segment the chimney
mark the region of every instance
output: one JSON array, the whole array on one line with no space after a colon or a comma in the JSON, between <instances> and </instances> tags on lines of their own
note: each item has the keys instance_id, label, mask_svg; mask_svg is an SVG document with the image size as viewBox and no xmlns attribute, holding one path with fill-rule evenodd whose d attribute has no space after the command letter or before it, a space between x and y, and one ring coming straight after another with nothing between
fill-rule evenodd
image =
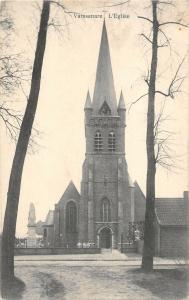
<instances>
[{"instance_id":1,"label":"chimney","mask_svg":"<svg viewBox=\"0 0 189 300\"><path fill-rule=\"evenodd\" d=\"M185 200L189 200L189 191L184 191L183 193L183 197Z\"/></svg>"}]
</instances>

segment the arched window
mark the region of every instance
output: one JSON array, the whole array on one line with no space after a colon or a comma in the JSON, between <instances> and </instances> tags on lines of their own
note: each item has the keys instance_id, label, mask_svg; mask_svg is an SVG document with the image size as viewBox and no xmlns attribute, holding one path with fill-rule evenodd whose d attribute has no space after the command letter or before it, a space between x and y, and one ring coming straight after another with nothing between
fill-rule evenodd
<instances>
[{"instance_id":1,"label":"arched window","mask_svg":"<svg viewBox=\"0 0 189 300\"><path fill-rule=\"evenodd\" d=\"M66 231L69 232L76 232L77 230L77 209L76 204L72 201L71 201L67 204L66 209Z\"/></svg>"},{"instance_id":2,"label":"arched window","mask_svg":"<svg viewBox=\"0 0 189 300\"><path fill-rule=\"evenodd\" d=\"M99 132L101 131L97 131L94 138L94 150L97 152L99 152L103 150L102 137L101 133Z\"/></svg>"},{"instance_id":3,"label":"arched window","mask_svg":"<svg viewBox=\"0 0 189 300\"><path fill-rule=\"evenodd\" d=\"M116 149L116 144L115 133L112 131L111 131L108 136L108 149L110 152L114 152Z\"/></svg>"},{"instance_id":4,"label":"arched window","mask_svg":"<svg viewBox=\"0 0 189 300\"><path fill-rule=\"evenodd\" d=\"M101 221L106 222L110 222L111 220L111 212L110 201L106 198L105 197L102 201L101 206Z\"/></svg>"}]
</instances>

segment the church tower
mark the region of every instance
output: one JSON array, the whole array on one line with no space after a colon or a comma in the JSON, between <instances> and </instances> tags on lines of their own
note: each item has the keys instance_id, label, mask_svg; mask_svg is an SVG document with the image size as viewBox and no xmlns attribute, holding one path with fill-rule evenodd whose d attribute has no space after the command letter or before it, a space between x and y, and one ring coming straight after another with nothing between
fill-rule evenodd
<instances>
[{"instance_id":1,"label":"church tower","mask_svg":"<svg viewBox=\"0 0 189 300\"><path fill-rule=\"evenodd\" d=\"M97 67L95 87L92 102L88 91L85 106L85 125L86 153L83 165L81 187L81 197L79 205L79 242L91 241L101 248L118 248L121 242L126 241L128 233L128 227L129 221L133 221L134 216L133 207L133 187L130 181L125 158L125 141L126 111L123 94L121 91L118 106L117 104L111 62L109 46L106 26L104 21Z\"/></svg>"}]
</instances>

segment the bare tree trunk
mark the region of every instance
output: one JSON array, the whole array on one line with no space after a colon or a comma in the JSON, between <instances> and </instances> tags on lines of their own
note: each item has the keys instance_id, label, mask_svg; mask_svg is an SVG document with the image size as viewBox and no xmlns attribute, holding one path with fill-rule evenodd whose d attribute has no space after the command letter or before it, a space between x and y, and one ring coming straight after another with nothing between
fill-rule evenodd
<instances>
[{"instance_id":1,"label":"bare tree trunk","mask_svg":"<svg viewBox=\"0 0 189 300\"><path fill-rule=\"evenodd\" d=\"M142 262L142 268L145 271L149 271L153 270L153 257L155 253L155 232L154 228L155 214L155 180L156 166L154 146L154 122L155 100L155 88L157 67L158 37L158 31L157 8L157 1L152 0L153 27L152 53L152 57L151 64L149 85L148 94L148 101L147 124L147 135L146 139L147 155L147 170L146 193L146 210L145 219L144 238L144 242Z\"/></svg>"},{"instance_id":2,"label":"bare tree trunk","mask_svg":"<svg viewBox=\"0 0 189 300\"><path fill-rule=\"evenodd\" d=\"M3 232L2 237L2 250L1 254L2 262L2 268L1 273L2 281L10 281L14 279L14 246L16 226L17 215L20 192L21 182L24 163L32 128L37 106L40 87L41 76L44 54L46 45L46 41L48 22L50 10L50 1L44 1L41 16L36 49L34 62L32 76L30 94L21 126L20 132L16 148L11 171L7 196L7 202L4 220Z\"/></svg>"}]
</instances>

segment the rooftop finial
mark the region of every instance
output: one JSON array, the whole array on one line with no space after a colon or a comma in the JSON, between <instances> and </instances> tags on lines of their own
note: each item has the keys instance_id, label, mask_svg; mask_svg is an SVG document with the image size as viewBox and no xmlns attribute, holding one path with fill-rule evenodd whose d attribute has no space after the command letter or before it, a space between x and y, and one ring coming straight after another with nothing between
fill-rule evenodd
<instances>
[{"instance_id":1,"label":"rooftop finial","mask_svg":"<svg viewBox=\"0 0 189 300\"><path fill-rule=\"evenodd\" d=\"M118 107L118 111L119 109L126 110L125 103L123 95L122 90L121 90L119 102Z\"/></svg>"},{"instance_id":2,"label":"rooftop finial","mask_svg":"<svg viewBox=\"0 0 189 300\"><path fill-rule=\"evenodd\" d=\"M90 94L88 89L86 100L84 109L92 109L91 104L92 106Z\"/></svg>"}]
</instances>

